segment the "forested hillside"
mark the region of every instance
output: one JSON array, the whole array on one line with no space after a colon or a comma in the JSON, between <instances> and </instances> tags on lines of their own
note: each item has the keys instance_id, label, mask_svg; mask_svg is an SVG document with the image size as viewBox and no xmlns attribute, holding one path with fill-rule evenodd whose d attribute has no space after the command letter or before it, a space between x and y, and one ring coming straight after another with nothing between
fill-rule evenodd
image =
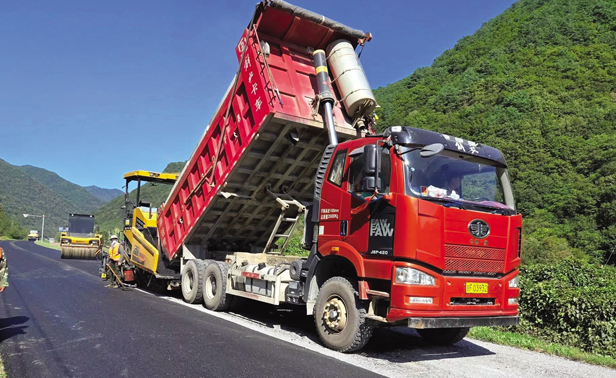
<instances>
[{"instance_id":1,"label":"forested hillside","mask_svg":"<svg viewBox=\"0 0 616 378\"><path fill-rule=\"evenodd\" d=\"M0 159L0 200L6 212L28 229L37 229L40 234L42 218L30 217L24 218L22 214L45 215L45 237L54 237L60 227L66 226L69 213L78 213L84 211L68 201L56 192L37 180L26 174L20 167L14 166Z\"/></svg>"},{"instance_id":2,"label":"forested hillside","mask_svg":"<svg viewBox=\"0 0 616 378\"><path fill-rule=\"evenodd\" d=\"M101 188L97 186L91 185L93 186L87 186L83 188L94 196L104 201L105 203L113 199L118 196L123 194L122 190L116 189L111 189Z\"/></svg>"},{"instance_id":3,"label":"forested hillside","mask_svg":"<svg viewBox=\"0 0 616 378\"><path fill-rule=\"evenodd\" d=\"M381 106L379 130L391 125L415 126L466 138L493 146L503 151L509 163L518 208L524 215L524 256L526 262L559 260L568 256L604 263L616 245L616 2L609 0L520 0L505 12L488 22L472 36L465 37L435 60L432 66L419 69L405 79L374 91Z\"/></svg>"},{"instance_id":4,"label":"forested hillside","mask_svg":"<svg viewBox=\"0 0 616 378\"><path fill-rule=\"evenodd\" d=\"M28 235L28 230L19 224L14 217L9 216L5 211L4 207L0 202L0 240L3 238L19 239L23 239Z\"/></svg>"},{"instance_id":5,"label":"forested hillside","mask_svg":"<svg viewBox=\"0 0 616 378\"><path fill-rule=\"evenodd\" d=\"M110 231L121 228L124 211L122 207L124 204L124 196L119 196L110 201L94 213L96 222L103 231ZM153 207L159 206L162 202L166 200L172 188L172 185L162 184L155 184L149 183L142 186L140 194L141 200L150 202ZM168 173L180 173L186 162L174 162L167 165L163 172ZM136 196L136 181L130 184L129 189L132 189L129 194L132 201L135 202Z\"/></svg>"},{"instance_id":6,"label":"forested hillside","mask_svg":"<svg viewBox=\"0 0 616 378\"><path fill-rule=\"evenodd\" d=\"M42 168L35 167L30 165L25 165L20 167L25 173L59 194L70 203L88 214L99 208L106 202L92 194L85 188L70 182L64 179L57 174Z\"/></svg>"}]
</instances>

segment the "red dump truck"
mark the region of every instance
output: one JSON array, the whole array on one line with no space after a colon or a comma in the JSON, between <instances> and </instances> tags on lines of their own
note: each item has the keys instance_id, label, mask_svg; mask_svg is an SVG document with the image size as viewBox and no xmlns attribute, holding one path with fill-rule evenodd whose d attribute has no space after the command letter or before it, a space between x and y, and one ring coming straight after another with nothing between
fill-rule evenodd
<instances>
[{"instance_id":1,"label":"red dump truck","mask_svg":"<svg viewBox=\"0 0 616 378\"><path fill-rule=\"evenodd\" d=\"M521 216L516 212L505 159L497 149L449 135L396 125L379 134L373 133L375 100L355 51L371 40L371 35L278 0L260 2L235 49L240 66L209 126L156 217L157 231L127 219L126 228L147 228L147 248L141 247L140 261L131 260L140 272L172 288L180 285L185 301L204 304L210 310L225 310L236 296L277 305L304 306L307 315L313 315L320 339L328 348L345 352L357 351L367 343L375 326L400 326L416 328L421 336L435 343L448 344L462 340L470 327L518 324L518 267L520 263ZM309 253L306 258L283 255L290 235L302 215L305 220L302 245ZM146 257L155 263L147 266Z\"/></svg>"}]
</instances>

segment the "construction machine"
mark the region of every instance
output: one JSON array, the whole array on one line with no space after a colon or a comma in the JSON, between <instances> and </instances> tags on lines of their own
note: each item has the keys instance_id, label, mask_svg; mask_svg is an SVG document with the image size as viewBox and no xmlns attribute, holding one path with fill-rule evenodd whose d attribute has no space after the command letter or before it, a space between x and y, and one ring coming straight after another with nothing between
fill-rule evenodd
<instances>
[{"instance_id":1,"label":"construction machine","mask_svg":"<svg viewBox=\"0 0 616 378\"><path fill-rule=\"evenodd\" d=\"M136 268L134 277L138 283L145 285L175 279L179 279L179 274L167 268L162 264L157 230L157 210L148 200L143 198L142 187L143 183L163 184L172 185L176 182L178 175L173 173L159 173L139 170L127 173L123 176L126 182L125 188L124 223L124 248L128 260L122 270L123 281L127 281L126 276L133 278L132 271ZM133 202L129 195L129 187L131 182L137 182L136 197Z\"/></svg>"},{"instance_id":2,"label":"construction machine","mask_svg":"<svg viewBox=\"0 0 616 378\"><path fill-rule=\"evenodd\" d=\"M94 216L85 214L69 214L68 225L68 231L62 232L60 237L61 255L61 259L81 259L88 260L95 259L100 255L103 242L101 234L95 233Z\"/></svg>"}]
</instances>

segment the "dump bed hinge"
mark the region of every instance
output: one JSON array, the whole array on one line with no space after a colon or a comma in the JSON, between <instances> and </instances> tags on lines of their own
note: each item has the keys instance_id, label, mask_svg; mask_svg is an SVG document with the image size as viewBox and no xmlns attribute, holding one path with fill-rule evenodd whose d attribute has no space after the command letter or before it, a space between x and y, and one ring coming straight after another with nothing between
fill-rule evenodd
<instances>
[{"instance_id":1,"label":"dump bed hinge","mask_svg":"<svg viewBox=\"0 0 616 378\"><path fill-rule=\"evenodd\" d=\"M283 245L276 251L268 252L273 253L282 254L286 248L290 240L292 234L302 213L306 212L306 207L300 202L294 199L287 194L272 193L269 188L265 190L281 205L281 212L269 238L264 250L263 253L267 253L270 247L274 241L284 240ZM295 216L287 215L289 210L294 211L296 209L291 207L296 207L297 211ZM278 233L284 223L288 226L282 228L283 230L287 228L287 233Z\"/></svg>"}]
</instances>

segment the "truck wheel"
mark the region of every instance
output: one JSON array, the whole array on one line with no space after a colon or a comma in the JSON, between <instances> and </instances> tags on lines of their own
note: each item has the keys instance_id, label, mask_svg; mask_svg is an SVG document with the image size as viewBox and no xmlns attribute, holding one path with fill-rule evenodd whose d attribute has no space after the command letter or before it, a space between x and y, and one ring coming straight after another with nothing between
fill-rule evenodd
<instances>
[{"instance_id":1,"label":"truck wheel","mask_svg":"<svg viewBox=\"0 0 616 378\"><path fill-rule=\"evenodd\" d=\"M326 281L320 289L316 301L314 312L315 323L320 339L329 348L341 352L352 352L360 350L369 340L372 334L373 326L366 318L366 308L358 297L357 290L348 279L341 277L333 277Z\"/></svg>"},{"instance_id":2,"label":"truck wheel","mask_svg":"<svg viewBox=\"0 0 616 378\"><path fill-rule=\"evenodd\" d=\"M227 266L225 263L217 262L213 262L207 266L203 279L203 299L206 308L213 311L224 311L229 307L232 297L226 294L227 279L228 273Z\"/></svg>"},{"instance_id":3,"label":"truck wheel","mask_svg":"<svg viewBox=\"0 0 616 378\"><path fill-rule=\"evenodd\" d=\"M298 259L298 260L294 260L290 265L289 271L290 275L290 278L295 281L299 281L300 280L300 276L304 260Z\"/></svg>"},{"instance_id":4,"label":"truck wheel","mask_svg":"<svg viewBox=\"0 0 616 378\"><path fill-rule=\"evenodd\" d=\"M451 345L456 343L462 340L469 332L470 328L466 327L462 328L442 328L420 329L415 329L423 339L432 344L443 345Z\"/></svg>"},{"instance_id":5,"label":"truck wheel","mask_svg":"<svg viewBox=\"0 0 616 378\"><path fill-rule=\"evenodd\" d=\"M181 288L184 300L189 303L200 303L203 299L203 279L205 268L205 264L203 260L194 259L187 262L183 270L181 276Z\"/></svg>"}]
</instances>

